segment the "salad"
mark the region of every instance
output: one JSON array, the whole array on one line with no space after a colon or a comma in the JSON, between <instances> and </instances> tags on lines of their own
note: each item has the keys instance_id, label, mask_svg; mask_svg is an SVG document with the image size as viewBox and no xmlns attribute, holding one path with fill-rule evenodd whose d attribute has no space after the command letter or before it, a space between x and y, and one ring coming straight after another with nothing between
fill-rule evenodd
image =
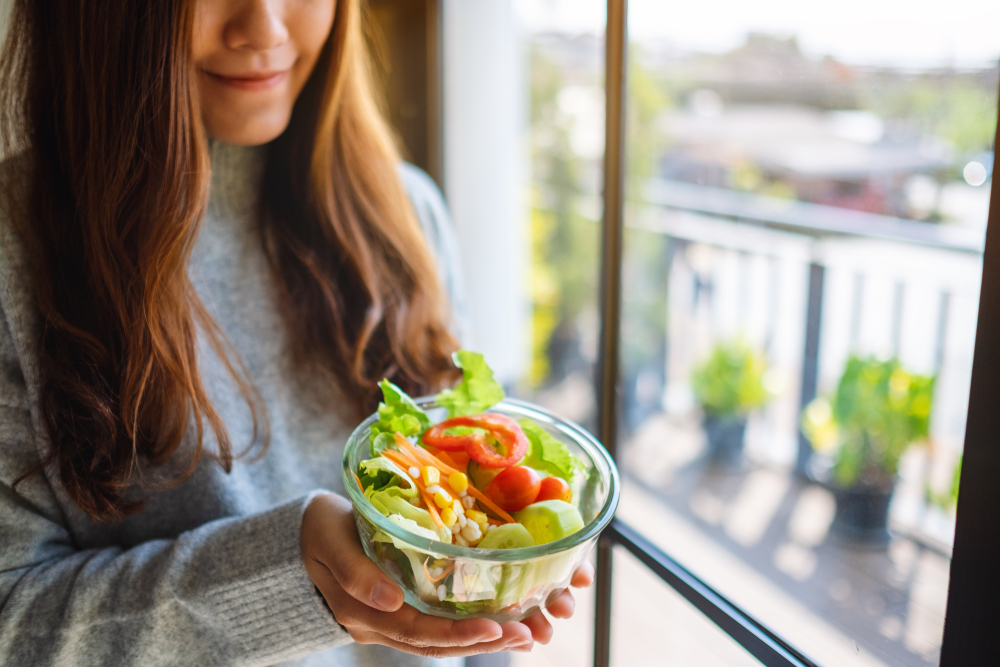
<instances>
[{"instance_id":1,"label":"salad","mask_svg":"<svg viewBox=\"0 0 1000 667\"><path fill-rule=\"evenodd\" d=\"M580 502L587 493L590 465L541 425L528 417L516 418L490 410L506 397L481 354L465 350L455 353L454 360L464 377L454 389L442 391L434 399L431 415L388 379L379 383L384 396L366 436L370 457L359 462L352 474L365 499L381 514L404 530L432 541L470 549L469 559L443 557L400 540L359 517L358 522L373 560L388 568L423 601L459 614L494 614L550 591L553 584L567 580L586 553L566 552L517 561L490 562L488 551L526 548L554 542L585 528ZM432 424L432 416L444 417Z\"/></svg>"}]
</instances>

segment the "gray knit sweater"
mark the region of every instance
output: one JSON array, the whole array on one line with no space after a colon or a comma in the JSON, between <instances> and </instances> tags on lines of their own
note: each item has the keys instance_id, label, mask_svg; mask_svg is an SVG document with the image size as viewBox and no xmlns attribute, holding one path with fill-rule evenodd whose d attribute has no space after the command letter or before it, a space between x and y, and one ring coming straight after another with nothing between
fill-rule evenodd
<instances>
[{"instance_id":1,"label":"gray knit sweater","mask_svg":"<svg viewBox=\"0 0 1000 667\"><path fill-rule=\"evenodd\" d=\"M355 645L324 606L304 568L300 552L301 515L310 498L320 490L341 491L340 462L344 442L355 424L336 410L336 391L292 368L286 346L288 335L279 313L275 288L253 224L263 151L215 144L211 154L213 173L210 204L193 253L189 274L200 296L244 362L270 413L270 445L262 459L239 458L229 474L206 457L183 485L155 494L140 513L110 524L94 524L66 497L54 472L34 476L12 490L12 481L41 458L47 446L38 411L37 309L28 284L24 255L7 221L0 221L0 542L0 665L22 667L30 665L419 665L429 662L385 648ZM442 279L456 307L461 304L455 244L441 197L428 177L412 167L402 167L403 180L437 257ZM237 449L251 440L251 422L245 400L206 344L200 351L200 373Z\"/></svg>"}]
</instances>

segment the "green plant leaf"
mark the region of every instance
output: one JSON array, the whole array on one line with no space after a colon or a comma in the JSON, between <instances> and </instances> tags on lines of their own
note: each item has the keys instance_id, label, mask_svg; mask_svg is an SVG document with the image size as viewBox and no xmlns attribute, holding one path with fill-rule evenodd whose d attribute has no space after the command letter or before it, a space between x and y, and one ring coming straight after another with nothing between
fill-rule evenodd
<instances>
[{"instance_id":1,"label":"green plant leaf","mask_svg":"<svg viewBox=\"0 0 1000 667\"><path fill-rule=\"evenodd\" d=\"M747 413L752 409L761 407L769 401L770 395L763 383L763 377L766 370L766 360L740 341L718 343L707 360L695 369L692 375L692 388L698 402L706 413L718 416Z\"/></svg>"},{"instance_id":2,"label":"green plant leaf","mask_svg":"<svg viewBox=\"0 0 1000 667\"><path fill-rule=\"evenodd\" d=\"M933 404L935 377L912 374L902 367L897 359L880 360L875 357L862 357L851 355L847 361L832 401L832 419L836 426L838 441L833 452L833 476L836 483L844 487L860 485L887 487L897 475L900 458L912 444L928 437Z\"/></svg>"},{"instance_id":3,"label":"green plant leaf","mask_svg":"<svg viewBox=\"0 0 1000 667\"><path fill-rule=\"evenodd\" d=\"M503 400L505 396L502 386L494 379L492 371L481 354L465 350L452 354L455 365L463 370L463 379L455 388L442 391L436 397L437 404L447 409L449 418L459 416L479 414Z\"/></svg>"}]
</instances>

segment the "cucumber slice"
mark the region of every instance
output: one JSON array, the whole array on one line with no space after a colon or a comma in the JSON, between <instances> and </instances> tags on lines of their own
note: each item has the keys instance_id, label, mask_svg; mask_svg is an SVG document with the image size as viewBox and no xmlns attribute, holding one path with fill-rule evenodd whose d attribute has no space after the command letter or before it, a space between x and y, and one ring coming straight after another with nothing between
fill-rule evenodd
<instances>
[{"instance_id":1,"label":"cucumber slice","mask_svg":"<svg viewBox=\"0 0 1000 667\"><path fill-rule=\"evenodd\" d=\"M573 505L561 500L547 500L530 505L515 514L514 517L518 524L521 524L534 539L535 544L539 545L555 541L574 533L584 527L584 522L580 513Z\"/></svg>"},{"instance_id":2,"label":"cucumber slice","mask_svg":"<svg viewBox=\"0 0 1000 667\"><path fill-rule=\"evenodd\" d=\"M488 549L513 549L534 546L535 542L530 533L521 524L513 523L496 526L488 531L478 545L479 548Z\"/></svg>"}]
</instances>

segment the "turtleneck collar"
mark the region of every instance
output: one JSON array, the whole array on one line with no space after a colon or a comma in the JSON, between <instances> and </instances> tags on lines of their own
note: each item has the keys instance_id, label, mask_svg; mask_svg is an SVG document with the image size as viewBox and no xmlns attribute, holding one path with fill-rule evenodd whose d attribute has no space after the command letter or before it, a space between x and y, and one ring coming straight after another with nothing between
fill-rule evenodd
<instances>
[{"instance_id":1,"label":"turtleneck collar","mask_svg":"<svg viewBox=\"0 0 1000 667\"><path fill-rule=\"evenodd\" d=\"M267 146L243 147L211 140L209 146L211 173L211 184L208 214L221 218L254 219L259 199L259 191L266 160Z\"/></svg>"}]
</instances>

